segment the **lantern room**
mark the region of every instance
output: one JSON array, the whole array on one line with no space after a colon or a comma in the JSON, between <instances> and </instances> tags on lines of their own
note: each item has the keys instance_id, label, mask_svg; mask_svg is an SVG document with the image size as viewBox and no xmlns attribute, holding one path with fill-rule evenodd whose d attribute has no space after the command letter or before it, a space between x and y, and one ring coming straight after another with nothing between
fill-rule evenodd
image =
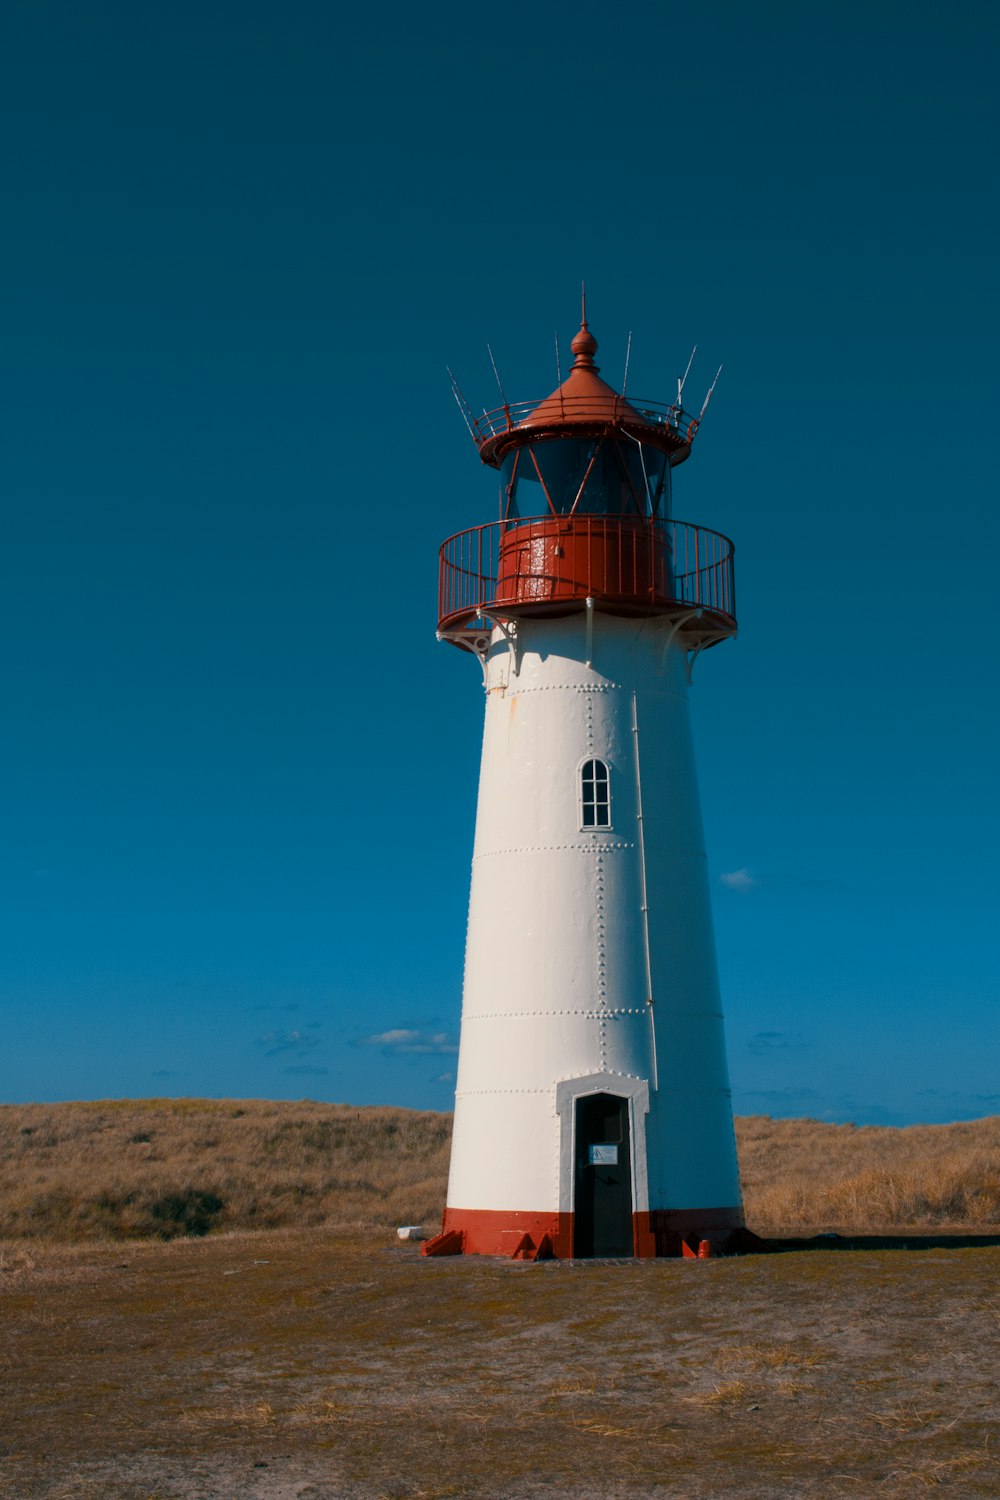
<instances>
[{"instance_id":1,"label":"lantern room","mask_svg":"<svg viewBox=\"0 0 1000 1500\"><path fill-rule=\"evenodd\" d=\"M499 471L499 520L450 537L441 549L439 634L457 645L474 650L486 617L516 619L519 614L561 614L595 606L616 614L665 614L673 618L691 649L701 649L736 632L732 543L716 532L673 519L671 471L689 457L698 422L681 405L629 400L602 379L594 359L598 346L585 317L571 345L575 360L566 380L541 402L508 404L475 418L459 399L483 463Z\"/></svg>"},{"instance_id":2,"label":"lantern room","mask_svg":"<svg viewBox=\"0 0 1000 1500\"><path fill-rule=\"evenodd\" d=\"M670 471L690 453L689 424L657 422L631 405L600 378L594 359L598 344L585 322L571 344L575 359L567 381L505 433L485 439L480 450L484 462L500 467L500 517L509 524L548 513L554 516L614 515L670 518Z\"/></svg>"}]
</instances>

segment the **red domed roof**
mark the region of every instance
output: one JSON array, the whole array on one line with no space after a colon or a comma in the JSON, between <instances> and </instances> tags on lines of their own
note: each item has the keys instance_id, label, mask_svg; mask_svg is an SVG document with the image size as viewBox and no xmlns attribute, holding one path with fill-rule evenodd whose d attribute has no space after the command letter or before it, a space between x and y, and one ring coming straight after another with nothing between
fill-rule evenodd
<instances>
[{"instance_id":1,"label":"red domed roof","mask_svg":"<svg viewBox=\"0 0 1000 1500\"><path fill-rule=\"evenodd\" d=\"M498 468L511 450L539 438L599 437L622 432L667 453L672 467L687 459L698 424L679 404L640 400L631 402L601 378L594 357L599 344L588 327L585 306L581 325L571 344L574 360L567 379L540 403L504 401L502 406L475 416L456 387L455 393L484 464Z\"/></svg>"},{"instance_id":2,"label":"red domed roof","mask_svg":"<svg viewBox=\"0 0 1000 1500\"><path fill-rule=\"evenodd\" d=\"M560 428L570 425L619 425L623 420L645 425L645 419L618 393L600 377L594 359L598 344L585 319L570 346L576 358L567 379L516 425L519 430L556 426Z\"/></svg>"},{"instance_id":3,"label":"red domed roof","mask_svg":"<svg viewBox=\"0 0 1000 1500\"><path fill-rule=\"evenodd\" d=\"M538 437L601 436L622 431L669 454L671 466L683 462L689 455L697 424L679 406L641 401L634 405L601 378L594 357L598 346L584 316L580 329L570 344L575 358L567 379L541 403L518 402L505 404L476 418L464 405L464 398L457 394L484 463L498 468L508 452Z\"/></svg>"}]
</instances>

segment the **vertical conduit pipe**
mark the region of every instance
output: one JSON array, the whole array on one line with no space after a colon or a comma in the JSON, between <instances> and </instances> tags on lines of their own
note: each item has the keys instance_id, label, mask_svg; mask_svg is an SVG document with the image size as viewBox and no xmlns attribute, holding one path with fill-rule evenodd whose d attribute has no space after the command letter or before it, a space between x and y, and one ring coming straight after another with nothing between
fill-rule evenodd
<instances>
[{"instance_id":1,"label":"vertical conduit pipe","mask_svg":"<svg viewBox=\"0 0 1000 1500\"><path fill-rule=\"evenodd\" d=\"M483 536L484 528L480 526L478 540L478 566L477 595L481 606L485 599L487 591L483 560ZM490 533L492 537L492 526Z\"/></svg>"},{"instance_id":2,"label":"vertical conduit pipe","mask_svg":"<svg viewBox=\"0 0 1000 1500\"><path fill-rule=\"evenodd\" d=\"M652 980L645 850L641 786L641 776L636 691L632 691L632 729L634 752L634 766L641 883L641 905L647 990L646 1000L649 1017L651 1048L651 1066L650 1081L654 1092L658 1090L658 1073Z\"/></svg>"}]
</instances>

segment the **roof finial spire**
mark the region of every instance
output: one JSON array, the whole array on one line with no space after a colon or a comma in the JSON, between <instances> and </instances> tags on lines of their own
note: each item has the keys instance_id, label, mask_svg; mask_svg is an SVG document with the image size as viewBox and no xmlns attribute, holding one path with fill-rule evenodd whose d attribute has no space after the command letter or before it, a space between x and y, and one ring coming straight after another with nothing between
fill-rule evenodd
<instances>
[{"instance_id":1,"label":"roof finial spire","mask_svg":"<svg viewBox=\"0 0 1000 1500\"><path fill-rule=\"evenodd\" d=\"M599 344L589 330L587 319L585 283L581 281L581 299L582 319L580 329L571 342L571 349L575 357L572 369L584 368L596 371L598 368L594 363L593 357Z\"/></svg>"}]
</instances>

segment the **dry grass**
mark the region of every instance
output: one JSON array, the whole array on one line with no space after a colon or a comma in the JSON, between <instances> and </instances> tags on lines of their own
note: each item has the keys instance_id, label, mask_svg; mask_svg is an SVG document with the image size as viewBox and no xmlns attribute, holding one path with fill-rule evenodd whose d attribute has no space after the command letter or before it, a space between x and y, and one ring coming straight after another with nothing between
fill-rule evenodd
<instances>
[{"instance_id":1,"label":"dry grass","mask_svg":"<svg viewBox=\"0 0 1000 1500\"><path fill-rule=\"evenodd\" d=\"M436 1223L443 1203L451 1120L445 1115L303 1103L150 1101L0 1108L0 1489L0 1500L537 1500L647 1500L854 1496L907 1500L928 1490L991 1500L1000 1492L995 1440L995 1354L1000 1326L999 1247L792 1254L700 1261L582 1262L427 1261L392 1233L397 1222ZM998 1222L999 1121L892 1131L756 1118L737 1122L750 1221L763 1231L989 1227Z\"/></svg>"},{"instance_id":2,"label":"dry grass","mask_svg":"<svg viewBox=\"0 0 1000 1500\"><path fill-rule=\"evenodd\" d=\"M451 1115L303 1102L153 1100L0 1107L0 1239L19 1242L166 1239L223 1231L283 1228L384 1229L404 1222L437 1225L445 1198ZM992 1228L1000 1224L1000 1118L950 1125L893 1129L754 1117L736 1121L749 1224L762 1235L835 1230L845 1234L897 1229ZM22 1253L8 1245L0 1261Z\"/></svg>"},{"instance_id":3,"label":"dry grass","mask_svg":"<svg viewBox=\"0 0 1000 1500\"><path fill-rule=\"evenodd\" d=\"M811 1120L775 1120L768 1117L749 1117L737 1121L737 1133L748 1220L758 1233L835 1230L845 1233L897 1228L992 1228L1000 1224L1000 1117L946 1125L897 1128L832 1125Z\"/></svg>"},{"instance_id":4,"label":"dry grass","mask_svg":"<svg viewBox=\"0 0 1000 1500\"><path fill-rule=\"evenodd\" d=\"M704 1261L520 1263L479 1259L427 1261L386 1231L281 1230L129 1244L32 1245L35 1258L0 1276L4 1338L0 1350L0 1497L21 1500L437 1500L456 1495L493 1500L689 1500L855 1497L906 1500L933 1488L966 1500L994 1500L1000 1489L996 1436L996 1276L1000 1249L818 1252Z\"/></svg>"},{"instance_id":5,"label":"dry grass","mask_svg":"<svg viewBox=\"0 0 1000 1500\"><path fill-rule=\"evenodd\" d=\"M200 1235L219 1230L320 1226L354 1228L434 1221L441 1214L451 1129L451 1116L387 1108L362 1109L308 1102L214 1101L181 1099L0 1107L0 1237L78 1241Z\"/></svg>"}]
</instances>

